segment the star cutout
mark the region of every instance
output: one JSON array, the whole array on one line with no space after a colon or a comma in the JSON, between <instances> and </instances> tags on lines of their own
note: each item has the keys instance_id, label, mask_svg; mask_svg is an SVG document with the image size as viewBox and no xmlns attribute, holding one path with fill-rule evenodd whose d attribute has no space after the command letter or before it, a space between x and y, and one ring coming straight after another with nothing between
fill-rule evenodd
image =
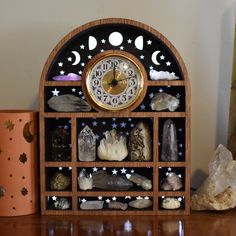
<instances>
[{"instance_id":1,"label":"star cutout","mask_svg":"<svg viewBox=\"0 0 236 236\"><path fill-rule=\"evenodd\" d=\"M103 167L104 172L106 169L106 167Z\"/></svg>"},{"instance_id":2,"label":"star cutout","mask_svg":"<svg viewBox=\"0 0 236 236\"><path fill-rule=\"evenodd\" d=\"M67 59L70 63L72 61L72 57L68 57Z\"/></svg>"},{"instance_id":3,"label":"star cutout","mask_svg":"<svg viewBox=\"0 0 236 236\"><path fill-rule=\"evenodd\" d=\"M68 125L64 125L64 129L68 129L70 127Z\"/></svg>"},{"instance_id":4,"label":"star cutout","mask_svg":"<svg viewBox=\"0 0 236 236\"><path fill-rule=\"evenodd\" d=\"M78 94L81 95L84 93L81 91L79 91Z\"/></svg>"},{"instance_id":5,"label":"star cutout","mask_svg":"<svg viewBox=\"0 0 236 236\"><path fill-rule=\"evenodd\" d=\"M68 167L69 170L72 170L72 167Z\"/></svg>"},{"instance_id":6,"label":"star cutout","mask_svg":"<svg viewBox=\"0 0 236 236\"><path fill-rule=\"evenodd\" d=\"M180 196L178 199L179 202L182 202L182 198Z\"/></svg>"},{"instance_id":7,"label":"star cutout","mask_svg":"<svg viewBox=\"0 0 236 236\"><path fill-rule=\"evenodd\" d=\"M153 66L150 66L149 69L152 70L153 70Z\"/></svg>"},{"instance_id":8,"label":"star cutout","mask_svg":"<svg viewBox=\"0 0 236 236\"><path fill-rule=\"evenodd\" d=\"M81 46L80 44L80 48L83 49L86 47L82 44Z\"/></svg>"},{"instance_id":9,"label":"star cutout","mask_svg":"<svg viewBox=\"0 0 236 236\"><path fill-rule=\"evenodd\" d=\"M153 92L149 94L149 98L153 98L154 94Z\"/></svg>"},{"instance_id":10,"label":"star cutout","mask_svg":"<svg viewBox=\"0 0 236 236\"><path fill-rule=\"evenodd\" d=\"M104 121L103 120L102 125L106 125L106 121Z\"/></svg>"},{"instance_id":11,"label":"star cutout","mask_svg":"<svg viewBox=\"0 0 236 236\"><path fill-rule=\"evenodd\" d=\"M143 199L141 196L139 196L135 198L138 200Z\"/></svg>"},{"instance_id":12,"label":"star cutout","mask_svg":"<svg viewBox=\"0 0 236 236\"><path fill-rule=\"evenodd\" d=\"M158 91L161 93L164 91L161 87Z\"/></svg>"},{"instance_id":13,"label":"star cutout","mask_svg":"<svg viewBox=\"0 0 236 236\"><path fill-rule=\"evenodd\" d=\"M181 132L182 132L182 128L179 128L178 131Z\"/></svg>"},{"instance_id":14,"label":"star cutout","mask_svg":"<svg viewBox=\"0 0 236 236\"><path fill-rule=\"evenodd\" d=\"M106 199L106 203L110 203L111 200L110 199Z\"/></svg>"},{"instance_id":15,"label":"star cutout","mask_svg":"<svg viewBox=\"0 0 236 236\"><path fill-rule=\"evenodd\" d=\"M107 40L103 39L101 41L104 45L106 41Z\"/></svg>"},{"instance_id":16,"label":"star cutout","mask_svg":"<svg viewBox=\"0 0 236 236\"><path fill-rule=\"evenodd\" d=\"M128 121L131 122L132 120L132 118L128 118Z\"/></svg>"},{"instance_id":17,"label":"star cutout","mask_svg":"<svg viewBox=\"0 0 236 236\"><path fill-rule=\"evenodd\" d=\"M84 197L81 201L83 203L87 201Z\"/></svg>"},{"instance_id":18,"label":"star cutout","mask_svg":"<svg viewBox=\"0 0 236 236\"><path fill-rule=\"evenodd\" d=\"M169 174L169 172L164 173L166 174L167 177Z\"/></svg>"},{"instance_id":19,"label":"star cutout","mask_svg":"<svg viewBox=\"0 0 236 236\"><path fill-rule=\"evenodd\" d=\"M132 174L126 174L126 178L129 179L130 179L131 175Z\"/></svg>"},{"instance_id":20,"label":"star cutout","mask_svg":"<svg viewBox=\"0 0 236 236\"><path fill-rule=\"evenodd\" d=\"M160 197L163 199L166 197L164 196Z\"/></svg>"},{"instance_id":21,"label":"star cutout","mask_svg":"<svg viewBox=\"0 0 236 236\"><path fill-rule=\"evenodd\" d=\"M55 88L53 91L51 91L53 94L53 96L59 96L57 95L61 92L59 91Z\"/></svg>"},{"instance_id":22,"label":"star cutout","mask_svg":"<svg viewBox=\"0 0 236 236\"><path fill-rule=\"evenodd\" d=\"M133 40L129 39L127 40L128 44L131 44L133 42L131 41Z\"/></svg>"},{"instance_id":23,"label":"star cutout","mask_svg":"<svg viewBox=\"0 0 236 236\"><path fill-rule=\"evenodd\" d=\"M59 170L62 170L64 168L62 167L58 167Z\"/></svg>"},{"instance_id":24,"label":"star cutout","mask_svg":"<svg viewBox=\"0 0 236 236\"><path fill-rule=\"evenodd\" d=\"M66 74L65 73L65 71L61 70L60 73L62 75Z\"/></svg>"},{"instance_id":25,"label":"star cutout","mask_svg":"<svg viewBox=\"0 0 236 236\"><path fill-rule=\"evenodd\" d=\"M150 41L149 39L147 42L147 45L151 45L152 43L151 39Z\"/></svg>"},{"instance_id":26,"label":"star cutout","mask_svg":"<svg viewBox=\"0 0 236 236\"><path fill-rule=\"evenodd\" d=\"M82 71L81 70L78 72L80 76L81 74L82 76Z\"/></svg>"},{"instance_id":27,"label":"star cutout","mask_svg":"<svg viewBox=\"0 0 236 236\"><path fill-rule=\"evenodd\" d=\"M182 175L180 174L177 176L180 178L182 178Z\"/></svg>"},{"instance_id":28,"label":"star cutout","mask_svg":"<svg viewBox=\"0 0 236 236\"><path fill-rule=\"evenodd\" d=\"M117 175L117 172L119 172L115 169L112 170L112 175Z\"/></svg>"},{"instance_id":29,"label":"star cutout","mask_svg":"<svg viewBox=\"0 0 236 236\"><path fill-rule=\"evenodd\" d=\"M169 166L168 171L171 171L173 169L170 167Z\"/></svg>"},{"instance_id":30,"label":"star cutout","mask_svg":"<svg viewBox=\"0 0 236 236\"><path fill-rule=\"evenodd\" d=\"M98 168L96 167L94 167L92 168L93 172L97 172L98 170Z\"/></svg>"},{"instance_id":31,"label":"star cutout","mask_svg":"<svg viewBox=\"0 0 236 236\"><path fill-rule=\"evenodd\" d=\"M104 49L101 49L100 52L104 52Z\"/></svg>"},{"instance_id":32,"label":"star cutout","mask_svg":"<svg viewBox=\"0 0 236 236\"><path fill-rule=\"evenodd\" d=\"M117 128L117 124L115 123L113 123L112 126L113 129Z\"/></svg>"},{"instance_id":33,"label":"star cutout","mask_svg":"<svg viewBox=\"0 0 236 236\"><path fill-rule=\"evenodd\" d=\"M132 129L134 126L133 122L130 126Z\"/></svg>"},{"instance_id":34,"label":"star cutout","mask_svg":"<svg viewBox=\"0 0 236 236\"><path fill-rule=\"evenodd\" d=\"M11 120L8 120L4 122L4 127L10 131L12 131L15 125L14 124Z\"/></svg>"},{"instance_id":35,"label":"star cutout","mask_svg":"<svg viewBox=\"0 0 236 236\"><path fill-rule=\"evenodd\" d=\"M163 56L162 54L160 57L161 60L164 60L165 58L164 54Z\"/></svg>"},{"instance_id":36,"label":"star cutout","mask_svg":"<svg viewBox=\"0 0 236 236\"><path fill-rule=\"evenodd\" d=\"M166 64L168 66L172 65L171 64L171 62L167 61Z\"/></svg>"},{"instance_id":37,"label":"star cutout","mask_svg":"<svg viewBox=\"0 0 236 236\"><path fill-rule=\"evenodd\" d=\"M62 61L61 63L60 61L58 64L59 67L62 67L63 65Z\"/></svg>"},{"instance_id":38,"label":"star cutout","mask_svg":"<svg viewBox=\"0 0 236 236\"><path fill-rule=\"evenodd\" d=\"M182 156L182 152L177 153L180 155L178 156Z\"/></svg>"},{"instance_id":39,"label":"star cutout","mask_svg":"<svg viewBox=\"0 0 236 236\"><path fill-rule=\"evenodd\" d=\"M102 200L103 197L102 196L98 196L98 200Z\"/></svg>"},{"instance_id":40,"label":"star cutout","mask_svg":"<svg viewBox=\"0 0 236 236\"><path fill-rule=\"evenodd\" d=\"M128 171L124 168L123 168L119 171L121 171L121 174L126 174L126 171Z\"/></svg>"},{"instance_id":41,"label":"star cutout","mask_svg":"<svg viewBox=\"0 0 236 236\"><path fill-rule=\"evenodd\" d=\"M115 196L111 199L114 201L116 201L117 198Z\"/></svg>"},{"instance_id":42,"label":"star cutout","mask_svg":"<svg viewBox=\"0 0 236 236\"><path fill-rule=\"evenodd\" d=\"M124 50L124 47L122 46L120 46L120 50Z\"/></svg>"},{"instance_id":43,"label":"star cutout","mask_svg":"<svg viewBox=\"0 0 236 236\"><path fill-rule=\"evenodd\" d=\"M143 60L144 59L144 55L141 55L140 58L141 59Z\"/></svg>"},{"instance_id":44,"label":"star cutout","mask_svg":"<svg viewBox=\"0 0 236 236\"><path fill-rule=\"evenodd\" d=\"M112 121L116 121L116 118L114 117L113 116Z\"/></svg>"},{"instance_id":45,"label":"star cutout","mask_svg":"<svg viewBox=\"0 0 236 236\"><path fill-rule=\"evenodd\" d=\"M121 122L123 123L120 123L121 128L125 128L126 127L126 123L125 122Z\"/></svg>"},{"instance_id":46,"label":"star cutout","mask_svg":"<svg viewBox=\"0 0 236 236\"><path fill-rule=\"evenodd\" d=\"M133 169L129 172L134 173L134 170Z\"/></svg>"},{"instance_id":47,"label":"star cutout","mask_svg":"<svg viewBox=\"0 0 236 236\"><path fill-rule=\"evenodd\" d=\"M99 140L100 136L98 134L94 135L96 136L96 140Z\"/></svg>"},{"instance_id":48,"label":"star cutout","mask_svg":"<svg viewBox=\"0 0 236 236\"><path fill-rule=\"evenodd\" d=\"M97 126L98 123L95 121L93 122L92 123L92 124L94 127Z\"/></svg>"},{"instance_id":49,"label":"star cutout","mask_svg":"<svg viewBox=\"0 0 236 236\"><path fill-rule=\"evenodd\" d=\"M129 132L126 132L126 136L129 136Z\"/></svg>"},{"instance_id":50,"label":"star cutout","mask_svg":"<svg viewBox=\"0 0 236 236\"><path fill-rule=\"evenodd\" d=\"M147 196L143 199L149 200L149 197Z\"/></svg>"},{"instance_id":51,"label":"star cutout","mask_svg":"<svg viewBox=\"0 0 236 236\"><path fill-rule=\"evenodd\" d=\"M81 66L84 67L85 65L84 61L83 63L82 61Z\"/></svg>"},{"instance_id":52,"label":"star cutout","mask_svg":"<svg viewBox=\"0 0 236 236\"><path fill-rule=\"evenodd\" d=\"M183 146L183 144L179 144L179 147L182 148Z\"/></svg>"},{"instance_id":53,"label":"star cutout","mask_svg":"<svg viewBox=\"0 0 236 236\"><path fill-rule=\"evenodd\" d=\"M82 126L85 126L85 123L83 121Z\"/></svg>"},{"instance_id":54,"label":"star cutout","mask_svg":"<svg viewBox=\"0 0 236 236\"><path fill-rule=\"evenodd\" d=\"M140 107L141 110L145 110L145 105L143 103Z\"/></svg>"},{"instance_id":55,"label":"star cutout","mask_svg":"<svg viewBox=\"0 0 236 236\"><path fill-rule=\"evenodd\" d=\"M91 59L93 57L90 55L89 54L88 59Z\"/></svg>"},{"instance_id":56,"label":"star cutout","mask_svg":"<svg viewBox=\"0 0 236 236\"><path fill-rule=\"evenodd\" d=\"M131 199L131 196L126 196L125 199Z\"/></svg>"},{"instance_id":57,"label":"star cutout","mask_svg":"<svg viewBox=\"0 0 236 236\"><path fill-rule=\"evenodd\" d=\"M76 92L76 89L74 88L72 88L72 92Z\"/></svg>"},{"instance_id":58,"label":"star cutout","mask_svg":"<svg viewBox=\"0 0 236 236\"><path fill-rule=\"evenodd\" d=\"M178 92L176 95L177 98L180 98L181 96Z\"/></svg>"},{"instance_id":59,"label":"star cutout","mask_svg":"<svg viewBox=\"0 0 236 236\"><path fill-rule=\"evenodd\" d=\"M27 155L24 153L22 153L19 158L19 161L24 164L25 164L26 161L27 163Z\"/></svg>"},{"instance_id":60,"label":"star cutout","mask_svg":"<svg viewBox=\"0 0 236 236\"><path fill-rule=\"evenodd\" d=\"M52 199L54 201L58 198L55 196L53 196Z\"/></svg>"}]
</instances>

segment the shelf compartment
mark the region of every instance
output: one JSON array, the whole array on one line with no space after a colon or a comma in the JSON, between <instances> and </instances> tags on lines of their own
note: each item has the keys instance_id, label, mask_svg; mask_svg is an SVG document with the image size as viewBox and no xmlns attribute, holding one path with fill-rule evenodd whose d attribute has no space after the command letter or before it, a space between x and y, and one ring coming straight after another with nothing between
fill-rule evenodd
<instances>
[{"instance_id":1,"label":"shelf compartment","mask_svg":"<svg viewBox=\"0 0 236 236\"><path fill-rule=\"evenodd\" d=\"M55 195L57 196L46 196L46 209L48 210L52 210L67 211L72 210L72 197L63 196L59 196ZM63 208L64 206L64 210Z\"/></svg>"},{"instance_id":2,"label":"shelf compartment","mask_svg":"<svg viewBox=\"0 0 236 236\"><path fill-rule=\"evenodd\" d=\"M162 196L158 197L158 208L159 210L164 212L164 211L168 212L169 211L184 211L185 209L185 196L180 195L176 195L174 196ZM174 209L167 209L163 208L162 203L163 205L163 201L167 200L167 198L171 200L172 201L177 201L180 206L178 208Z\"/></svg>"},{"instance_id":3,"label":"shelf compartment","mask_svg":"<svg viewBox=\"0 0 236 236\"><path fill-rule=\"evenodd\" d=\"M70 162L71 160L71 120L67 118L62 118L58 119L54 118L46 118L45 121L45 161L65 161Z\"/></svg>"}]
</instances>

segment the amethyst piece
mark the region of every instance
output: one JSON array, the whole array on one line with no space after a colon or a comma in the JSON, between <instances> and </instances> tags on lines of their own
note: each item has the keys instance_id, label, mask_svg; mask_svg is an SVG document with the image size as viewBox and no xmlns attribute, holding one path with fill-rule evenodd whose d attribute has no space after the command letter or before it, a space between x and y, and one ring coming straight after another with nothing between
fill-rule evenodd
<instances>
[{"instance_id":1,"label":"amethyst piece","mask_svg":"<svg viewBox=\"0 0 236 236\"><path fill-rule=\"evenodd\" d=\"M65 75L54 76L52 79L56 81L76 81L81 80L81 76L78 75L74 73L67 73L69 74Z\"/></svg>"}]
</instances>

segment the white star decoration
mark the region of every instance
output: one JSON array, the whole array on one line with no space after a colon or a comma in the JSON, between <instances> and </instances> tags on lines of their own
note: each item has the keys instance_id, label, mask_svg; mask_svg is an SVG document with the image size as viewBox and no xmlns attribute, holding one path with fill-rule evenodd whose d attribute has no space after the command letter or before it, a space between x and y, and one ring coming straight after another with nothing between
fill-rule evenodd
<instances>
[{"instance_id":1,"label":"white star decoration","mask_svg":"<svg viewBox=\"0 0 236 236\"><path fill-rule=\"evenodd\" d=\"M85 65L84 61L83 63L82 61L81 66L84 67Z\"/></svg>"},{"instance_id":2,"label":"white star decoration","mask_svg":"<svg viewBox=\"0 0 236 236\"><path fill-rule=\"evenodd\" d=\"M106 41L107 40L103 39L101 41L104 45Z\"/></svg>"},{"instance_id":3,"label":"white star decoration","mask_svg":"<svg viewBox=\"0 0 236 236\"><path fill-rule=\"evenodd\" d=\"M117 175L117 172L119 172L115 169L112 170L112 175Z\"/></svg>"},{"instance_id":4,"label":"white star decoration","mask_svg":"<svg viewBox=\"0 0 236 236\"><path fill-rule=\"evenodd\" d=\"M182 178L182 175L180 174L177 176L180 178Z\"/></svg>"},{"instance_id":5,"label":"white star decoration","mask_svg":"<svg viewBox=\"0 0 236 236\"><path fill-rule=\"evenodd\" d=\"M160 88L159 91L161 94L164 90Z\"/></svg>"},{"instance_id":6,"label":"white star decoration","mask_svg":"<svg viewBox=\"0 0 236 236\"><path fill-rule=\"evenodd\" d=\"M141 110L145 110L145 105L143 103L140 107Z\"/></svg>"},{"instance_id":7,"label":"white star decoration","mask_svg":"<svg viewBox=\"0 0 236 236\"><path fill-rule=\"evenodd\" d=\"M83 49L86 47L82 44L81 46L80 44L80 48Z\"/></svg>"},{"instance_id":8,"label":"white star decoration","mask_svg":"<svg viewBox=\"0 0 236 236\"><path fill-rule=\"evenodd\" d=\"M172 65L171 64L171 62L167 61L166 64L168 66Z\"/></svg>"},{"instance_id":9,"label":"white star decoration","mask_svg":"<svg viewBox=\"0 0 236 236\"><path fill-rule=\"evenodd\" d=\"M112 126L113 129L117 128L117 124L115 123L113 123Z\"/></svg>"},{"instance_id":10,"label":"white star decoration","mask_svg":"<svg viewBox=\"0 0 236 236\"><path fill-rule=\"evenodd\" d=\"M81 201L83 203L87 201L84 197Z\"/></svg>"},{"instance_id":11,"label":"white star decoration","mask_svg":"<svg viewBox=\"0 0 236 236\"><path fill-rule=\"evenodd\" d=\"M111 200L110 199L106 199L106 203L110 203Z\"/></svg>"},{"instance_id":12,"label":"white star decoration","mask_svg":"<svg viewBox=\"0 0 236 236\"><path fill-rule=\"evenodd\" d=\"M58 198L55 196L53 196L52 199L54 201Z\"/></svg>"},{"instance_id":13,"label":"white star decoration","mask_svg":"<svg viewBox=\"0 0 236 236\"><path fill-rule=\"evenodd\" d=\"M65 73L65 71L61 70L60 73L62 75L66 74Z\"/></svg>"},{"instance_id":14,"label":"white star decoration","mask_svg":"<svg viewBox=\"0 0 236 236\"><path fill-rule=\"evenodd\" d=\"M161 60L164 60L165 58L164 54L163 56L162 54L160 57Z\"/></svg>"},{"instance_id":15,"label":"white star decoration","mask_svg":"<svg viewBox=\"0 0 236 236\"><path fill-rule=\"evenodd\" d=\"M70 63L72 61L72 57L68 57L67 59Z\"/></svg>"},{"instance_id":16,"label":"white star decoration","mask_svg":"<svg viewBox=\"0 0 236 236\"><path fill-rule=\"evenodd\" d=\"M103 197L102 196L98 196L98 200L102 200Z\"/></svg>"},{"instance_id":17,"label":"white star decoration","mask_svg":"<svg viewBox=\"0 0 236 236\"><path fill-rule=\"evenodd\" d=\"M152 70L153 70L153 66L150 66L149 69Z\"/></svg>"},{"instance_id":18,"label":"white star decoration","mask_svg":"<svg viewBox=\"0 0 236 236\"><path fill-rule=\"evenodd\" d=\"M155 93L150 93L149 96L149 98L153 98L154 94Z\"/></svg>"},{"instance_id":19,"label":"white star decoration","mask_svg":"<svg viewBox=\"0 0 236 236\"><path fill-rule=\"evenodd\" d=\"M103 167L104 172L106 169L106 167Z\"/></svg>"},{"instance_id":20,"label":"white star decoration","mask_svg":"<svg viewBox=\"0 0 236 236\"><path fill-rule=\"evenodd\" d=\"M74 88L72 88L72 92L76 92L76 89Z\"/></svg>"},{"instance_id":21,"label":"white star decoration","mask_svg":"<svg viewBox=\"0 0 236 236\"><path fill-rule=\"evenodd\" d=\"M149 200L149 197L147 196L143 199Z\"/></svg>"},{"instance_id":22,"label":"white star decoration","mask_svg":"<svg viewBox=\"0 0 236 236\"><path fill-rule=\"evenodd\" d=\"M57 95L61 92L59 91L55 88L53 91L51 91L53 94L53 96L59 96Z\"/></svg>"},{"instance_id":23,"label":"white star decoration","mask_svg":"<svg viewBox=\"0 0 236 236\"><path fill-rule=\"evenodd\" d=\"M93 172L97 172L98 170L98 168L97 167L93 167Z\"/></svg>"},{"instance_id":24,"label":"white star decoration","mask_svg":"<svg viewBox=\"0 0 236 236\"><path fill-rule=\"evenodd\" d=\"M122 46L120 46L120 50L124 50L124 47Z\"/></svg>"},{"instance_id":25,"label":"white star decoration","mask_svg":"<svg viewBox=\"0 0 236 236\"><path fill-rule=\"evenodd\" d=\"M170 167L169 166L168 171L171 171L173 169Z\"/></svg>"},{"instance_id":26,"label":"white star decoration","mask_svg":"<svg viewBox=\"0 0 236 236\"><path fill-rule=\"evenodd\" d=\"M131 196L126 196L125 199L131 199Z\"/></svg>"},{"instance_id":27,"label":"white star decoration","mask_svg":"<svg viewBox=\"0 0 236 236\"><path fill-rule=\"evenodd\" d=\"M180 196L178 199L179 202L182 202L182 198Z\"/></svg>"},{"instance_id":28,"label":"white star decoration","mask_svg":"<svg viewBox=\"0 0 236 236\"><path fill-rule=\"evenodd\" d=\"M116 197L115 196L111 199L114 201L116 201Z\"/></svg>"},{"instance_id":29,"label":"white star decoration","mask_svg":"<svg viewBox=\"0 0 236 236\"><path fill-rule=\"evenodd\" d=\"M129 172L134 173L134 170L133 169Z\"/></svg>"},{"instance_id":30,"label":"white star decoration","mask_svg":"<svg viewBox=\"0 0 236 236\"><path fill-rule=\"evenodd\" d=\"M141 55L140 58L141 59L143 60L144 59L144 55Z\"/></svg>"},{"instance_id":31,"label":"white star decoration","mask_svg":"<svg viewBox=\"0 0 236 236\"><path fill-rule=\"evenodd\" d=\"M125 128L126 127L126 123L125 122L121 122L123 123L120 123L121 128Z\"/></svg>"},{"instance_id":32,"label":"white star decoration","mask_svg":"<svg viewBox=\"0 0 236 236\"><path fill-rule=\"evenodd\" d=\"M62 167L58 167L59 170L62 170L64 168Z\"/></svg>"},{"instance_id":33,"label":"white star decoration","mask_svg":"<svg viewBox=\"0 0 236 236\"><path fill-rule=\"evenodd\" d=\"M62 61L61 63L60 61L58 64L59 67L62 67L63 65Z\"/></svg>"},{"instance_id":34,"label":"white star decoration","mask_svg":"<svg viewBox=\"0 0 236 236\"><path fill-rule=\"evenodd\" d=\"M150 41L149 39L147 42L147 45L151 45L152 43L151 39Z\"/></svg>"},{"instance_id":35,"label":"white star decoration","mask_svg":"<svg viewBox=\"0 0 236 236\"><path fill-rule=\"evenodd\" d=\"M121 174L126 174L126 171L128 171L124 168L123 168L119 171L121 171Z\"/></svg>"},{"instance_id":36,"label":"white star decoration","mask_svg":"<svg viewBox=\"0 0 236 236\"><path fill-rule=\"evenodd\" d=\"M104 52L104 49L101 49L100 52Z\"/></svg>"},{"instance_id":37,"label":"white star decoration","mask_svg":"<svg viewBox=\"0 0 236 236\"><path fill-rule=\"evenodd\" d=\"M81 76L82 75L82 71L81 70L78 72Z\"/></svg>"},{"instance_id":38,"label":"white star decoration","mask_svg":"<svg viewBox=\"0 0 236 236\"><path fill-rule=\"evenodd\" d=\"M143 199L143 197L139 196L135 198L138 200Z\"/></svg>"},{"instance_id":39,"label":"white star decoration","mask_svg":"<svg viewBox=\"0 0 236 236\"><path fill-rule=\"evenodd\" d=\"M128 44L131 44L133 42L131 41L133 40L129 39L127 40Z\"/></svg>"},{"instance_id":40,"label":"white star decoration","mask_svg":"<svg viewBox=\"0 0 236 236\"><path fill-rule=\"evenodd\" d=\"M91 59L93 57L90 55L89 54L88 59Z\"/></svg>"}]
</instances>

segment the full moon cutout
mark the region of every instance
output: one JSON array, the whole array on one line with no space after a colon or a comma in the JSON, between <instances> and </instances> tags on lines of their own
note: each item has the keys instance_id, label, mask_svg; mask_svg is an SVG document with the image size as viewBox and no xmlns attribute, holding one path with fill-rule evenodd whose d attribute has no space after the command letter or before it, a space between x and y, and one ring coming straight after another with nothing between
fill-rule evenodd
<instances>
[{"instance_id":1,"label":"full moon cutout","mask_svg":"<svg viewBox=\"0 0 236 236\"><path fill-rule=\"evenodd\" d=\"M157 56L160 52L161 51L156 51L154 52L153 53L151 59L154 64L156 65L160 65L160 64L157 60Z\"/></svg>"},{"instance_id":2,"label":"full moon cutout","mask_svg":"<svg viewBox=\"0 0 236 236\"><path fill-rule=\"evenodd\" d=\"M138 36L135 40L135 45L137 49L142 50L143 50L143 36Z\"/></svg>"},{"instance_id":3,"label":"full moon cutout","mask_svg":"<svg viewBox=\"0 0 236 236\"><path fill-rule=\"evenodd\" d=\"M97 45L97 41L95 37L91 36L89 36L88 41L89 50L91 50L95 49Z\"/></svg>"},{"instance_id":4,"label":"full moon cutout","mask_svg":"<svg viewBox=\"0 0 236 236\"><path fill-rule=\"evenodd\" d=\"M81 58L79 53L76 51L72 51L72 55L73 53L75 57L75 60L73 64L71 65L75 65L79 64Z\"/></svg>"},{"instance_id":5,"label":"full moon cutout","mask_svg":"<svg viewBox=\"0 0 236 236\"><path fill-rule=\"evenodd\" d=\"M109 39L110 44L114 46L119 46L123 41L123 37L121 33L117 32L114 32L110 34Z\"/></svg>"}]
</instances>

